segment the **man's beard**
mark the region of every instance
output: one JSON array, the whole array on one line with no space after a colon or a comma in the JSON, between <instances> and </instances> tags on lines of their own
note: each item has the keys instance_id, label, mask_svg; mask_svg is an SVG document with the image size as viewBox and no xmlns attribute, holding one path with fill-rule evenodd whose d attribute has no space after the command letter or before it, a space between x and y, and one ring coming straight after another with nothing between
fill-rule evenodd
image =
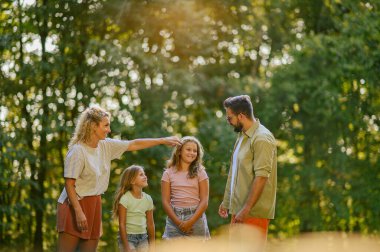
<instances>
[{"instance_id":1,"label":"man's beard","mask_svg":"<svg viewBox=\"0 0 380 252\"><path fill-rule=\"evenodd\" d=\"M234 127L234 131L237 133L238 133L242 132L243 126L239 121L236 126L232 126Z\"/></svg>"}]
</instances>

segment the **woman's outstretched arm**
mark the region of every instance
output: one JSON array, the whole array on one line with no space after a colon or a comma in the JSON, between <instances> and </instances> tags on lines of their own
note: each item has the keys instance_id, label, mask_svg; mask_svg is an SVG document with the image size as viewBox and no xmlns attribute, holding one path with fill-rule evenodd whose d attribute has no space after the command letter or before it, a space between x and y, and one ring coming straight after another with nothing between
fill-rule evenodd
<instances>
[{"instance_id":1,"label":"woman's outstretched arm","mask_svg":"<svg viewBox=\"0 0 380 252\"><path fill-rule=\"evenodd\" d=\"M127 151L134 151L152 147L155 146L163 144L163 145L174 146L180 145L181 143L178 137L172 136L171 137L155 138L145 138L130 140Z\"/></svg>"}]
</instances>

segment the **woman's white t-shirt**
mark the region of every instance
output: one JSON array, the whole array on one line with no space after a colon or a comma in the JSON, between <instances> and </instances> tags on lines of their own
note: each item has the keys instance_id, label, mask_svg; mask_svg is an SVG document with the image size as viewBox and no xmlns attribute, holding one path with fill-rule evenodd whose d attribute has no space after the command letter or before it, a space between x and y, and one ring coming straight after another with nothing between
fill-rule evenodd
<instances>
[{"instance_id":1,"label":"woman's white t-shirt","mask_svg":"<svg viewBox=\"0 0 380 252\"><path fill-rule=\"evenodd\" d=\"M77 143L70 148L65 158L64 171L64 177L76 179L75 184L75 190L79 198L86 196L102 195L107 190L109 182L111 164L111 160L115 159L119 159L124 152L127 151L130 141L105 138L107 139L99 141L98 146L95 148L90 147L82 143ZM65 188L64 188L58 200L59 203L63 203L68 196Z\"/></svg>"}]
</instances>

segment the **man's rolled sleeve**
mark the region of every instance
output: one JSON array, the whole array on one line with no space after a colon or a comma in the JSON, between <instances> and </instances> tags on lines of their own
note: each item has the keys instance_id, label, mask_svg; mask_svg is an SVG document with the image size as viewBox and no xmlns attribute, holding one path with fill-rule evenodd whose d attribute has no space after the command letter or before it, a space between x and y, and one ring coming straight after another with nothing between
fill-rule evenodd
<instances>
[{"instance_id":1,"label":"man's rolled sleeve","mask_svg":"<svg viewBox=\"0 0 380 252\"><path fill-rule=\"evenodd\" d=\"M255 152L254 153L254 168L253 166L255 176L260 177L270 177L272 171L272 167L273 157L275 155L276 151L276 147L274 144L264 140L260 140L256 142L255 141L254 148Z\"/></svg>"}]
</instances>

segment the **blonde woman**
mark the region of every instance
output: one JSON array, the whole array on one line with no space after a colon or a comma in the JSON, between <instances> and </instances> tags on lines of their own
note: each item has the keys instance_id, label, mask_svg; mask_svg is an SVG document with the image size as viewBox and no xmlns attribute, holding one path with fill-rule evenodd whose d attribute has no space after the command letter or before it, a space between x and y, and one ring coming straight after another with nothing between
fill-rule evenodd
<instances>
[{"instance_id":1,"label":"blonde woman","mask_svg":"<svg viewBox=\"0 0 380 252\"><path fill-rule=\"evenodd\" d=\"M69 149L65 159L64 170L65 186L58 200L57 217L57 229L59 233L58 244L58 251L75 251L78 249L81 251L96 251L99 239L102 234L102 216L101 196L107 189L109 182L111 164L111 160L120 158L123 153L127 151L133 151L147 148L162 144L173 146L180 144L178 137L152 138L129 140L118 140L106 138L107 134L111 132L110 127L110 114L98 106L94 106L86 109L80 116L76 125L74 134L69 144Z\"/></svg>"}]
</instances>

